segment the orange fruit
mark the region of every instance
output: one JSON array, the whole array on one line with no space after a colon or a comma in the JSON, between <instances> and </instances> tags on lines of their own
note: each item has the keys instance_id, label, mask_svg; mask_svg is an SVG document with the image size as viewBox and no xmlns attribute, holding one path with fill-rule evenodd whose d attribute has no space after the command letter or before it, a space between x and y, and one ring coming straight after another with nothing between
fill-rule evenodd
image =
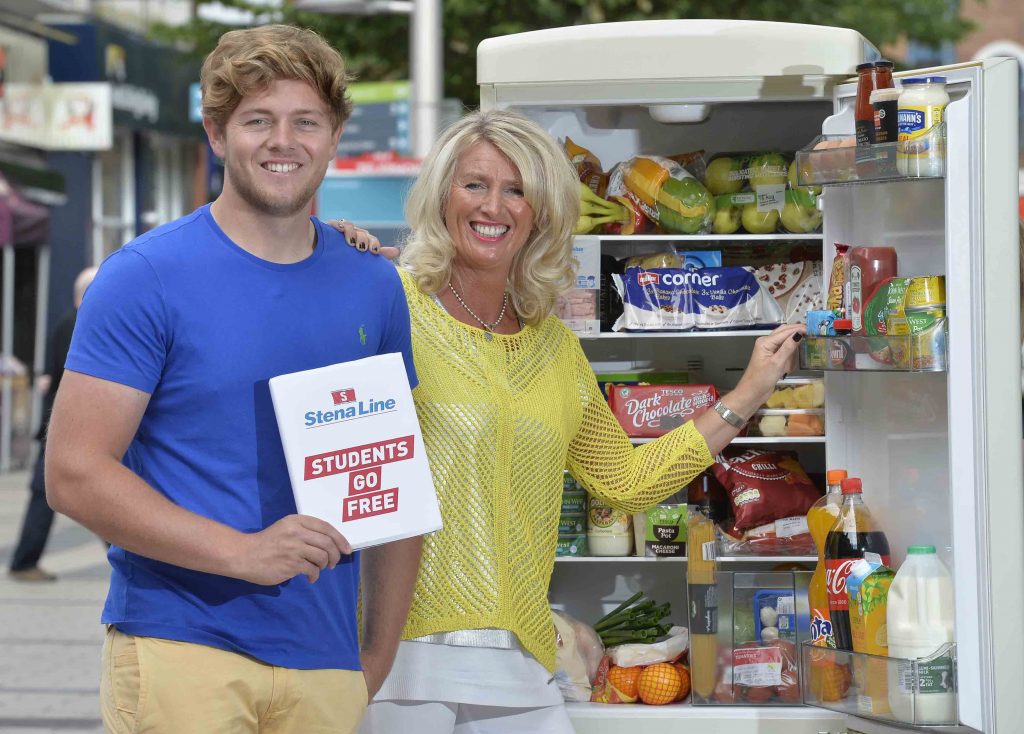
<instances>
[{"instance_id":1,"label":"orange fruit","mask_svg":"<svg viewBox=\"0 0 1024 734\"><path fill-rule=\"evenodd\" d=\"M631 701L636 701L638 694L638 687L640 676L643 668L639 666L623 667L612 665L607 673L607 681L625 698Z\"/></svg>"},{"instance_id":2,"label":"orange fruit","mask_svg":"<svg viewBox=\"0 0 1024 734\"><path fill-rule=\"evenodd\" d=\"M848 691L852 676L846 666L837 662L835 656L831 654L823 654L822 656L812 660L810 672L810 691L819 701L828 702L840 701L844 699Z\"/></svg>"},{"instance_id":3,"label":"orange fruit","mask_svg":"<svg viewBox=\"0 0 1024 734\"><path fill-rule=\"evenodd\" d=\"M679 692L674 700L675 702L679 702L683 700L689 695L691 686L690 681L690 676L688 668L684 664L678 663L674 663L674 666L679 674L681 679L680 691Z\"/></svg>"},{"instance_id":4,"label":"orange fruit","mask_svg":"<svg viewBox=\"0 0 1024 734\"><path fill-rule=\"evenodd\" d=\"M673 702L678 694L682 685L682 679L677 669L671 663L658 663L644 668L640 675L638 687L639 697L644 703L654 705L661 705Z\"/></svg>"}]
</instances>

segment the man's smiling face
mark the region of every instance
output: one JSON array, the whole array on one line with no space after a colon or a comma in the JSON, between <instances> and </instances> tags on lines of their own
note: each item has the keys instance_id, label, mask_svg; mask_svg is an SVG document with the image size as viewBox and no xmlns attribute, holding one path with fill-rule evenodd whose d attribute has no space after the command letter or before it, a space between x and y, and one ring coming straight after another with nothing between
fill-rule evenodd
<instances>
[{"instance_id":1,"label":"man's smiling face","mask_svg":"<svg viewBox=\"0 0 1024 734\"><path fill-rule=\"evenodd\" d=\"M245 96L221 129L208 121L206 126L212 149L225 163L225 193L234 194L253 211L272 216L292 216L308 208L330 162L334 158L341 130L334 127L328 106L308 83L295 80L276 80L262 92Z\"/></svg>"}]
</instances>

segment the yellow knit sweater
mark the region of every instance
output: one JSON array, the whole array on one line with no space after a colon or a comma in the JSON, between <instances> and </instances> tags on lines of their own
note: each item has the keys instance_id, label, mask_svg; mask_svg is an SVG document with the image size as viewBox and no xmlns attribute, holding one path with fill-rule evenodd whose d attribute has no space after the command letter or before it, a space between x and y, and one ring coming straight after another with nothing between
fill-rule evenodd
<instances>
[{"instance_id":1,"label":"yellow knit sweater","mask_svg":"<svg viewBox=\"0 0 1024 734\"><path fill-rule=\"evenodd\" d=\"M565 467L592 493L624 511L639 511L674 493L713 462L706 442L690 422L653 442L634 448L608 407L577 337L554 316L515 335L488 335L451 317L432 297L421 293L410 275L401 270L411 316L414 358L419 381L414 397L444 524L443 530L425 537L418 579L404 635L406 639L458 629L498 628L513 631L524 648L551 671L555 664L555 636L547 595L554 560Z\"/></svg>"}]
</instances>

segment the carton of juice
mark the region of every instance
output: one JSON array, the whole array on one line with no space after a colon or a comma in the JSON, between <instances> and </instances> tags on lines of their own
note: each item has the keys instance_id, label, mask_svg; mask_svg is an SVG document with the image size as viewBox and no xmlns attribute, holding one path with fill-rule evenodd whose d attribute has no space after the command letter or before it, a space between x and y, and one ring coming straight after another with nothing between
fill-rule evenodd
<instances>
[{"instance_id":1,"label":"carton of juice","mask_svg":"<svg viewBox=\"0 0 1024 734\"><path fill-rule=\"evenodd\" d=\"M851 632L854 652L877 656L886 656L888 652L887 627L887 597L889 588L895 576L895 572L883 564L878 554L868 553L852 567L847 583ZM858 711L873 715L890 713L887 682L888 662L881 658L854 657L854 684L858 692Z\"/></svg>"}]
</instances>

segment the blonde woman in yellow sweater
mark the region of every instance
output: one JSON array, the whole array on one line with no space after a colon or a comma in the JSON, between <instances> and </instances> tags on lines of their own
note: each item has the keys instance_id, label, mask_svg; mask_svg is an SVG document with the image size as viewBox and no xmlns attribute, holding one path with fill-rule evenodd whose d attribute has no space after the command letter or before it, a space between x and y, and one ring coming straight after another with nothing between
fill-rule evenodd
<instances>
[{"instance_id":1,"label":"blonde woman in yellow sweater","mask_svg":"<svg viewBox=\"0 0 1024 734\"><path fill-rule=\"evenodd\" d=\"M756 341L751 361L737 388L722 399L725 417L712 410L653 442L634 448L609 409L576 337L551 313L557 297L574 283L571 236L579 211L577 180L562 151L540 126L512 112L472 112L446 131L427 157L406 209L412 233L401 254L400 270L411 313L414 357L420 382L414 395L445 527L425 540L412 606L391 674L367 711L363 734L534 733L570 734L573 730L552 675L555 658L555 633L546 594L554 563L563 471L566 467L595 495L628 512L645 508L677 490L709 465L790 368L803 327L787 325ZM378 249L361 236L353 243L362 249Z\"/></svg>"}]
</instances>

